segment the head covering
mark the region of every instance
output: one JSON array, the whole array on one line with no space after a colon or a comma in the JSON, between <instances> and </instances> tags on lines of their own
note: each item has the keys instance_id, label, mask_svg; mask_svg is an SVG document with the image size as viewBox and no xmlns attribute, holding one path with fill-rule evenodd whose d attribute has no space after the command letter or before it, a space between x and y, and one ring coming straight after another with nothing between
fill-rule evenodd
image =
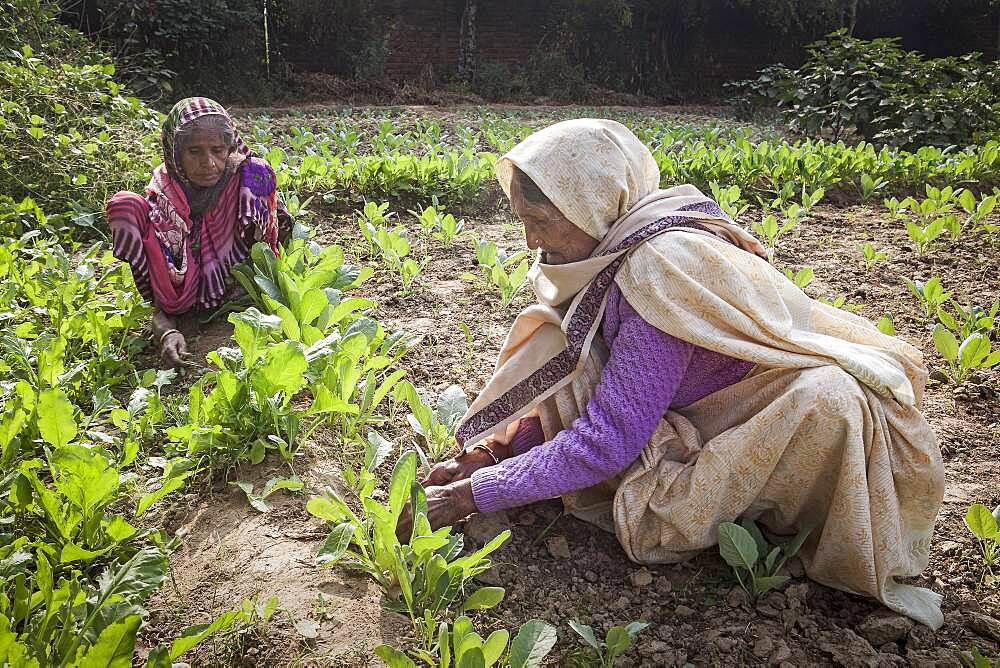
<instances>
[{"instance_id":1,"label":"head covering","mask_svg":"<svg viewBox=\"0 0 1000 668\"><path fill-rule=\"evenodd\" d=\"M656 161L646 146L620 122L601 119L578 119L560 122L535 133L517 145L500 160L496 167L497 179L509 198L514 164L523 171L573 224L595 239L603 239L613 222L625 215L638 201L659 187L660 173ZM594 180L595 173L600 175L601 181L598 188ZM597 169L588 169L586 164L591 164Z\"/></svg>"},{"instance_id":2,"label":"head covering","mask_svg":"<svg viewBox=\"0 0 1000 668\"><path fill-rule=\"evenodd\" d=\"M204 309L216 307L224 297L226 280L233 265L242 261L254 241L264 241L278 253L278 204L275 174L267 162L254 157L243 142L231 117L219 103L201 96L180 100L166 117L162 127L163 164L158 166L145 190L149 208L149 221L153 238L146 239L150 278L157 305L169 313L183 313L196 306ZM179 156L178 133L191 123L212 116L217 117L227 131L231 130L234 147L222 178L211 188L197 188L184 173ZM119 204L114 197L108 207L110 218Z\"/></svg>"},{"instance_id":3,"label":"head covering","mask_svg":"<svg viewBox=\"0 0 1000 668\"><path fill-rule=\"evenodd\" d=\"M912 348L879 333L866 321L810 299L768 263L761 243L727 217L720 207L689 184L659 191L654 159L648 150L624 125L608 120L581 119L557 123L530 136L500 159L496 169L501 186L509 194L514 165L524 172L573 224L601 242L588 259L561 265L544 265L537 259L528 275L539 303L524 310L512 325L491 380L468 409L456 433L460 442L475 441L492 434L502 439L506 428L571 382L579 373L588 356L603 315L608 287L614 282L643 319L667 333L710 350L765 365L790 359L772 354L774 349L796 353L795 361L805 367L834 362L882 394L891 395L905 405L913 405L916 391L896 357L920 358ZM729 322L704 322L704 332L690 325L720 299L697 287L732 278L745 284L730 296ZM715 336L720 328L729 332L739 346ZM771 321L759 320L756 311L763 311ZM674 294L684 284L684 296Z\"/></svg>"},{"instance_id":4,"label":"head covering","mask_svg":"<svg viewBox=\"0 0 1000 668\"><path fill-rule=\"evenodd\" d=\"M219 103L205 97L191 97L178 101L167 115L161 128L161 142L164 166L172 179L181 184L187 198L191 216L197 217L212 207L236 170L250 154L248 147L244 144L230 115ZM206 188L195 185L184 172L180 156L183 149L182 132L194 123L215 120L213 125L230 136L233 144L233 150L227 161L223 174L214 185Z\"/></svg>"}]
</instances>

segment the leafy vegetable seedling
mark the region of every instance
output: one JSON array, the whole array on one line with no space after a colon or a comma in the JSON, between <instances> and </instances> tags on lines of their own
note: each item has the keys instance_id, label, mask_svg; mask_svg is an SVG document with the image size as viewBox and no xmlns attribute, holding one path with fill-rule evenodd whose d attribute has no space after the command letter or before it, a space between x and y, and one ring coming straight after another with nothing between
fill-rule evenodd
<instances>
[{"instance_id":1,"label":"leafy vegetable seedling","mask_svg":"<svg viewBox=\"0 0 1000 668\"><path fill-rule=\"evenodd\" d=\"M624 655L632 646L638 634L651 625L644 622L632 622L625 626L615 626L609 629L604 640L600 641L596 636L593 628L576 620L570 620L569 625L597 655L599 665L603 668L612 668L618 658Z\"/></svg>"},{"instance_id":2,"label":"leafy vegetable seedling","mask_svg":"<svg viewBox=\"0 0 1000 668\"><path fill-rule=\"evenodd\" d=\"M970 507L965 517L965 523L975 537L983 563L983 574L977 587L977 591L982 585L987 576L995 579L993 568L1000 563L1000 520L1000 505L991 512L985 505L977 503Z\"/></svg>"},{"instance_id":3,"label":"leafy vegetable seedling","mask_svg":"<svg viewBox=\"0 0 1000 668\"><path fill-rule=\"evenodd\" d=\"M409 382L403 381L396 386L395 398L407 401L411 411L407 419L414 431L423 438L426 448L426 454L431 463L441 461L455 445L454 434L459 422L468 408L468 398L463 389L457 385L450 386L440 395L434 410L422 401L415 388Z\"/></svg>"},{"instance_id":4,"label":"leafy vegetable seedling","mask_svg":"<svg viewBox=\"0 0 1000 668\"><path fill-rule=\"evenodd\" d=\"M271 511L271 505L265 500L270 496L279 490L300 491L304 486L302 481L296 477L286 478L274 477L267 481L259 495L254 493L254 487L253 483L241 481L230 482L230 484L242 490L246 496L251 506L256 510L263 513Z\"/></svg>"},{"instance_id":5,"label":"leafy vegetable seedling","mask_svg":"<svg viewBox=\"0 0 1000 668\"><path fill-rule=\"evenodd\" d=\"M744 518L740 524L724 522L719 525L718 536L720 553L723 558L732 568L740 585L754 601L775 587L779 587L789 580L789 576L777 574L788 559L796 554L811 532L811 528L804 528L798 535L782 546L771 547L753 521Z\"/></svg>"},{"instance_id":6,"label":"leafy vegetable seedling","mask_svg":"<svg viewBox=\"0 0 1000 668\"><path fill-rule=\"evenodd\" d=\"M992 351L990 339L987 335L978 332L970 334L964 341L960 342L951 331L942 324L937 324L933 332L933 339L935 347L948 363L949 367L948 374L955 383L962 384L970 372L979 369L988 369L1000 364L1000 351Z\"/></svg>"}]
</instances>

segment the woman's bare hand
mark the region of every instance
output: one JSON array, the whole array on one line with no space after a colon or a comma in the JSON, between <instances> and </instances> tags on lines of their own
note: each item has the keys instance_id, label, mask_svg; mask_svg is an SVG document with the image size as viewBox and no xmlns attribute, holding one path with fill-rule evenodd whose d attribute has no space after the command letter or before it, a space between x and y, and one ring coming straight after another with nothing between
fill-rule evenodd
<instances>
[{"instance_id":1,"label":"woman's bare hand","mask_svg":"<svg viewBox=\"0 0 1000 668\"><path fill-rule=\"evenodd\" d=\"M449 526L461 520L478 511L472 490L471 480L466 479L443 486L434 486L426 488L426 494L428 510L428 520L432 529L436 530L443 526ZM397 524L396 534L401 543L409 542L411 536L413 523L412 510L408 504L401 515Z\"/></svg>"},{"instance_id":2,"label":"woman's bare hand","mask_svg":"<svg viewBox=\"0 0 1000 668\"><path fill-rule=\"evenodd\" d=\"M161 364L166 368L177 368L190 365L190 355L187 351L185 338L182 333L178 331L174 331L167 334L165 338L162 340L160 354Z\"/></svg>"},{"instance_id":3,"label":"woman's bare hand","mask_svg":"<svg viewBox=\"0 0 1000 668\"><path fill-rule=\"evenodd\" d=\"M475 471L495 464L494 459L486 452L479 448L475 448L468 451L464 451L455 457L440 463L435 466L421 483L424 487L445 485L470 478ZM496 442L489 438L483 445L490 448L501 461L507 457L508 446Z\"/></svg>"}]
</instances>

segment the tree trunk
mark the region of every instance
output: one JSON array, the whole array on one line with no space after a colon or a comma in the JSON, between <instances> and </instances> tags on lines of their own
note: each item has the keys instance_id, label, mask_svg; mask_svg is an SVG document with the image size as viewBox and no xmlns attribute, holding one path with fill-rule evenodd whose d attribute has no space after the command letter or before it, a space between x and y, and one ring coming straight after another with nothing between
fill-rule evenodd
<instances>
[{"instance_id":1,"label":"tree trunk","mask_svg":"<svg viewBox=\"0 0 1000 668\"><path fill-rule=\"evenodd\" d=\"M845 17L844 26L847 30L848 34L853 36L856 25L859 0L847 0L845 11Z\"/></svg>"},{"instance_id":2,"label":"tree trunk","mask_svg":"<svg viewBox=\"0 0 1000 668\"><path fill-rule=\"evenodd\" d=\"M466 0L461 22L458 65L458 74L460 79L468 83L472 83L476 70L476 55L477 41L476 24L477 0Z\"/></svg>"}]
</instances>

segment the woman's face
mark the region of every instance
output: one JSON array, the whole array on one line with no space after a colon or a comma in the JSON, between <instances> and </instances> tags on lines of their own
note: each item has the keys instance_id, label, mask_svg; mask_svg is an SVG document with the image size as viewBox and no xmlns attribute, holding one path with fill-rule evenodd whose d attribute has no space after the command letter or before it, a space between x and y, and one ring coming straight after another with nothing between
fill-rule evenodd
<instances>
[{"instance_id":1,"label":"woman's face","mask_svg":"<svg viewBox=\"0 0 1000 668\"><path fill-rule=\"evenodd\" d=\"M223 175L231 149L220 130L196 129L186 139L180 154L180 160L182 169L187 178L196 186L205 188L214 186Z\"/></svg>"},{"instance_id":2,"label":"woman's face","mask_svg":"<svg viewBox=\"0 0 1000 668\"><path fill-rule=\"evenodd\" d=\"M574 225L553 206L542 204L534 204L525 200L520 192L519 179L515 178L511 182L510 199L513 212L523 223L525 230L525 237L528 248L532 250L542 249L542 262L548 264L565 264L579 261L588 258L599 244L598 241Z\"/></svg>"}]
</instances>

